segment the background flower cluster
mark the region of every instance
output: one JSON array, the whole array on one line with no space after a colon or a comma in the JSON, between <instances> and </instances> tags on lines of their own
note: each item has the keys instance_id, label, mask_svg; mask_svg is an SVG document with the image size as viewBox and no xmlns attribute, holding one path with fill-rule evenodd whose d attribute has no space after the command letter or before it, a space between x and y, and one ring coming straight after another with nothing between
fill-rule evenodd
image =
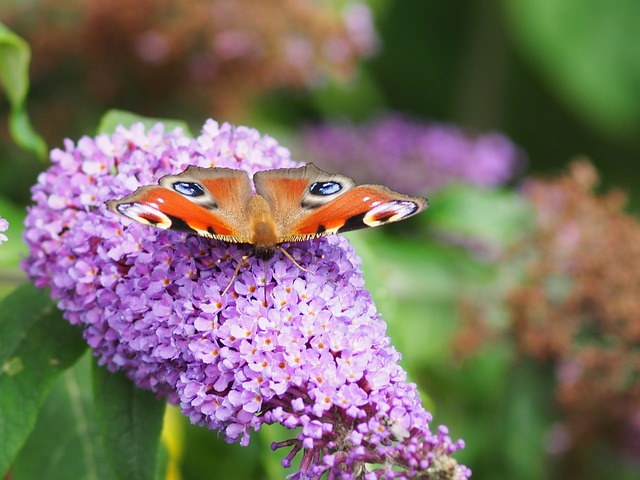
<instances>
[{"instance_id":1,"label":"background flower cluster","mask_svg":"<svg viewBox=\"0 0 640 480\"><path fill-rule=\"evenodd\" d=\"M310 126L303 131L300 149L303 155L321 165L359 177L370 183L381 183L414 195L435 191L453 183L466 183L488 187L501 185L512 179L523 167L523 154L512 141L500 134L482 134L474 136L466 133L456 126L437 123L428 124L396 115L391 115L363 125L332 123ZM359 170L363 164L368 167L362 174Z\"/></svg>"}]
</instances>

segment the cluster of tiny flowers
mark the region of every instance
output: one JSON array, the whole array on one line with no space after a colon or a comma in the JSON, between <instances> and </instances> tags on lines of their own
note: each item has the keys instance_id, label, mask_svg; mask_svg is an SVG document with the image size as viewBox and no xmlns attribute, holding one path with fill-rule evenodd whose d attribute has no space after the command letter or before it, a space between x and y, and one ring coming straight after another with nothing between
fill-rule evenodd
<instances>
[{"instance_id":1,"label":"cluster of tiny flowers","mask_svg":"<svg viewBox=\"0 0 640 480\"><path fill-rule=\"evenodd\" d=\"M482 186L498 186L510 180L522 166L523 154L508 138L499 134L490 134L471 136L453 125L416 122L398 115L392 115L362 126L347 124L323 124L307 128L303 134L300 148L305 156L325 166L374 183L383 183L392 188L412 194L420 194L438 189L450 183L461 182Z\"/></svg>"},{"instance_id":2,"label":"cluster of tiny flowers","mask_svg":"<svg viewBox=\"0 0 640 480\"><path fill-rule=\"evenodd\" d=\"M36 205L29 209L24 237L31 253L22 266L38 287L49 287L68 321L83 328L85 338L101 362L111 370L122 369L139 386L165 395L194 422L220 431L228 442L248 443L251 430L273 422L298 431L296 437L272 446L292 448L282 465L288 466L299 452L303 458L295 478L317 478L324 474L331 478L467 478L471 473L449 455L463 447L462 441L452 442L443 426L435 434L429 429L430 415L422 408L415 384L408 383L398 363L400 356L389 344L384 325L364 287L358 260L346 239L336 236L284 247L305 270L279 254L268 263L246 256L249 247L141 225L106 210L105 201L120 198L141 185L155 184L162 175L181 172L187 166L244 168L250 175L260 170L295 166L286 149L252 129L220 125L210 119L196 139L187 138L178 130L166 133L160 124L146 133L141 125L93 138L83 138L51 153L53 165L40 176L32 194ZM237 278L233 279L238 262L242 262Z\"/></svg>"},{"instance_id":3,"label":"cluster of tiny flowers","mask_svg":"<svg viewBox=\"0 0 640 480\"><path fill-rule=\"evenodd\" d=\"M8 221L7 220L0 217L0 245L8 240L8 237L2 232L4 232L8 229L9 225Z\"/></svg>"}]
</instances>

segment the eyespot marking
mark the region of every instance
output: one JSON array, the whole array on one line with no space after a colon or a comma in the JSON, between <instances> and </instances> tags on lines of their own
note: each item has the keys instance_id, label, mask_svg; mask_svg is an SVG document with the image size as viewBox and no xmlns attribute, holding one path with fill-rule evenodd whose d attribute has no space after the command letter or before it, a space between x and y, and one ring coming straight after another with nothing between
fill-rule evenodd
<instances>
[{"instance_id":1,"label":"eyespot marking","mask_svg":"<svg viewBox=\"0 0 640 480\"><path fill-rule=\"evenodd\" d=\"M363 218L363 222L368 226L373 227L398 221L414 214L419 208L418 204L412 201L402 200L393 200L379 205L370 210Z\"/></svg>"},{"instance_id":2,"label":"eyespot marking","mask_svg":"<svg viewBox=\"0 0 640 480\"><path fill-rule=\"evenodd\" d=\"M117 205L116 208L119 213L133 220L143 224L152 226L163 229L171 228L173 222L169 217L156 208L148 205L135 202L133 203L122 203Z\"/></svg>"},{"instance_id":3,"label":"eyespot marking","mask_svg":"<svg viewBox=\"0 0 640 480\"><path fill-rule=\"evenodd\" d=\"M323 182L316 182L312 184L309 188L309 192L314 195L325 196L333 195L338 192L343 188L341 184L337 182L333 181L325 181Z\"/></svg>"},{"instance_id":4,"label":"eyespot marking","mask_svg":"<svg viewBox=\"0 0 640 480\"><path fill-rule=\"evenodd\" d=\"M204 188L199 183L193 182L175 182L171 185L175 191L185 196L192 197L197 197L205 195Z\"/></svg>"}]
</instances>

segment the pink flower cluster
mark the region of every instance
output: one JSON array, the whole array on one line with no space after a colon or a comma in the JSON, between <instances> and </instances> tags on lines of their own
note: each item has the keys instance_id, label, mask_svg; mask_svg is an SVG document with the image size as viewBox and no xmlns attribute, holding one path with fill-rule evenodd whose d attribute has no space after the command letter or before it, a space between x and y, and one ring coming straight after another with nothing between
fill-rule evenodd
<instances>
[{"instance_id":1,"label":"pink flower cluster","mask_svg":"<svg viewBox=\"0 0 640 480\"><path fill-rule=\"evenodd\" d=\"M248 444L251 430L274 422L298 431L295 437L272 446L292 448L282 465L289 466L293 457L302 451L301 467L293 478L318 478L325 473L330 478L467 478L471 472L449 456L464 444L451 441L444 426L434 433L429 428L431 417L421 405L418 392L398 363L401 355L392 347L362 279L358 259L344 236L283 245L307 273L279 254L267 266L254 258L247 259L230 291L222 295L247 247L139 225L106 210L105 201L126 195L142 184L154 184L162 175L179 172L188 166L243 168L251 174L259 170L295 166L286 149L252 129L220 125L210 119L196 139L188 138L179 130L164 132L160 124L147 132L139 125L95 138L83 138L51 153L52 166L40 176L32 191L35 204L29 209L24 236L30 253L22 266L38 287L49 287L68 321L83 328L85 338L101 362L111 370L122 369L139 386L167 396L194 422L221 431L227 441Z\"/></svg>"}]
</instances>

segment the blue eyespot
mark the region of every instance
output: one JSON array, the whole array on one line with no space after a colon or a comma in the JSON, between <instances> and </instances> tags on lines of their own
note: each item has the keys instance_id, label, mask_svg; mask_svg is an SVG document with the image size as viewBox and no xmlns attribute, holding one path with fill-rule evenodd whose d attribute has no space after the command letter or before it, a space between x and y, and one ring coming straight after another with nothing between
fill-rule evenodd
<instances>
[{"instance_id":1,"label":"blue eyespot","mask_svg":"<svg viewBox=\"0 0 640 480\"><path fill-rule=\"evenodd\" d=\"M309 188L310 193L316 195L326 196L334 194L342 189L341 183L330 181L328 182L316 182L312 184Z\"/></svg>"},{"instance_id":2,"label":"blue eyespot","mask_svg":"<svg viewBox=\"0 0 640 480\"><path fill-rule=\"evenodd\" d=\"M179 193L186 196L192 197L196 197L201 196L205 194L203 187L199 184L194 182L174 182L173 185L174 190Z\"/></svg>"}]
</instances>

